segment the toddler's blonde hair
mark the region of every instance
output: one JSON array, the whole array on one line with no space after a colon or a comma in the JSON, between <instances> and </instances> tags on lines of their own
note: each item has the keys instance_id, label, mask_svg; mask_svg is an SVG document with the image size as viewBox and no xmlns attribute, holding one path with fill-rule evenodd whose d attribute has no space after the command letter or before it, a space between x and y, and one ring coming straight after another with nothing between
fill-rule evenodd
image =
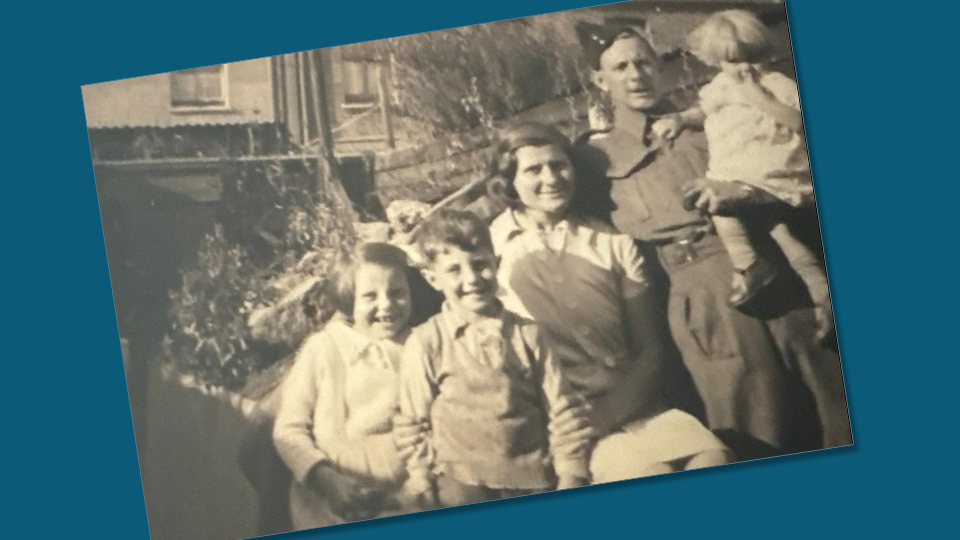
<instances>
[{"instance_id":1,"label":"toddler's blonde hair","mask_svg":"<svg viewBox=\"0 0 960 540\"><path fill-rule=\"evenodd\" d=\"M688 36L687 43L692 53L709 65L718 66L723 62L742 63L757 63L765 59L769 53L771 46L767 28L753 13L745 10L728 10L712 15Z\"/></svg>"}]
</instances>

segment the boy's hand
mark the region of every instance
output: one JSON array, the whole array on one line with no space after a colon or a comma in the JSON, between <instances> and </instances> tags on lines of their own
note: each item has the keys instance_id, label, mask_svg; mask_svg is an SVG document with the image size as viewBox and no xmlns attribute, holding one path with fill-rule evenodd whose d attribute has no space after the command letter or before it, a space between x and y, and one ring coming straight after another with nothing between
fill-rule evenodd
<instances>
[{"instance_id":1,"label":"boy's hand","mask_svg":"<svg viewBox=\"0 0 960 540\"><path fill-rule=\"evenodd\" d=\"M328 502L332 512L347 521L354 521L368 519L376 516L380 510L380 504L385 494L381 488L354 475L337 469L325 463L321 463L312 469L308 477L311 487L320 491Z\"/></svg>"},{"instance_id":2,"label":"boy's hand","mask_svg":"<svg viewBox=\"0 0 960 540\"><path fill-rule=\"evenodd\" d=\"M548 428L550 433L551 445L555 453L562 453L572 455L585 451L597 435L589 416L590 412L590 404L577 400L563 399L552 413Z\"/></svg>"},{"instance_id":3,"label":"boy's hand","mask_svg":"<svg viewBox=\"0 0 960 540\"><path fill-rule=\"evenodd\" d=\"M575 476L561 476L558 480L557 490L569 489L572 488L581 487L589 485L589 483L586 479Z\"/></svg>"},{"instance_id":4,"label":"boy's hand","mask_svg":"<svg viewBox=\"0 0 960 540\"><path fill-rule=\"evenodd\" d=\"M399 453L402 460L406 460L416 452L416 446L422 443L427 437L429 430L429 421L418 421L410 417L402 415L395 415L393 422L393 433L395 445Z\"/></svg>"}]
</instances>

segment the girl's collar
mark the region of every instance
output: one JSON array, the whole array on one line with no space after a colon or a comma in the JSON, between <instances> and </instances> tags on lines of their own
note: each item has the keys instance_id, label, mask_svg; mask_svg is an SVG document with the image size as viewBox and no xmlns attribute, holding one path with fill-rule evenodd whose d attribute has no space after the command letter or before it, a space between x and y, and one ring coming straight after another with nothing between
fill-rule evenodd
<instances>
[{"instance_id":1,"label":"girl's collar","mask_svg":"<svg viewBox=\"0 0 960 540\"><path fill-rule=\"evenodd\" d=\"M366 340L367 343L376 342L391 343L401 345L405 342L412 329L407 328L391 338L377 338L356 329L349 318L341 313L337 313L325 324L328 326L340 325L347 331L353 334L362 340Z\"/></svg>"}]
</instances>

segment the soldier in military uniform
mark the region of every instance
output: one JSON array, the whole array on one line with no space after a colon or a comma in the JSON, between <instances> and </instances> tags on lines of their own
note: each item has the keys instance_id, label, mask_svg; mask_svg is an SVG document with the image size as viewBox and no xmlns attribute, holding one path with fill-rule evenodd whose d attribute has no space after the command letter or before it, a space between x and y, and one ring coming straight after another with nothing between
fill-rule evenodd
<instances>
[{"instance_id":1,"label":"soldier in military uniform","mask_svg":"<svg viewBox=\"0 0 960 540\"><path fill-rule=\"evenodd\" d=\"M753 212L759 222L780 203L776 199L744 184L706 181L707 147L702 133L685 131L669 142L659 138L650 130L654 120L674 113L663 98L658 55L635 25L617 23L598 25L583 24L578 29L596 86L607 96L612 107L612 129L583 138L575 151L587 171L576 191L578 210L600 215L641 244L649 262L658 263L665 272L664 287L669 287L664 306L673 336L705 407L705 421L741 459L853 444L838 353L816 344L813 307L801 282L795 280L774 246L763 246L782 267L784 277L756 313L744 314L728 304L732 263L706 215L735 211L740 214Z\"/></svg>"}]
</instances>

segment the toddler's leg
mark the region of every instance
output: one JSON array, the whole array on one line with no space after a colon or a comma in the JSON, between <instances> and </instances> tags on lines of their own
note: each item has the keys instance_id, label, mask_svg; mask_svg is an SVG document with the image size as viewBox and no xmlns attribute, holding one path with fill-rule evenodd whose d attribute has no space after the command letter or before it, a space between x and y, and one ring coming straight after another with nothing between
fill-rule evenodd
<instances>
[{"instance_id":1,"label":"toddler's leg","mask_svg":"<svg viewBox=\"0 0 960 540\"><path fill-rule=\"evenodd\" d=\"M833 329L833 315L825 271L820 265L817 257L807 246L793 236L786 224L781 222L775 225L771 230L770 234L779 245L793 268L805 284L816 309L817 325L817 339L822 341L828 338Z\"/></svg>"},{"instance_id":2,"label":"toddler's leg","mask_svg":"<svg viewBox=\"0 0 960 540\"><path fill-rule=\"evenodd\" d=\"M770 234L779 245L793 268L804 282L808 289L812 300L818 304L824 301L829 301L829 294L827 284L827 277L816 256L807 246L793 236L786 224L781 222L775 225L771 230Z\"/></svg>"},{"instance_id":3,"label":"toddler's leg","mask_svg":"<svg viewBox=\"0 0 960 540\"><path fill-rule=\"evenodd\" d=\"M757 255L749 238L746 228L739 218L730 216L712 216L712 220L718 235L730 256L732 262L735 269L743 271L757 262Z\"/></svg>"},{"instance_id":4,"label":"toddler's leg","mask_svg":"<svg viewBox=\"0 0 960 540\"><path fill-rule=\"evenodd\" d=\"M711 216L718 235L727 251L736 270L733 277L732 288L730 303L738 307L743 307L776 278L776 271L766 260L758 256L752 244L745 226L738 217L724 216Z\"/></svg>"}]
</instances>

